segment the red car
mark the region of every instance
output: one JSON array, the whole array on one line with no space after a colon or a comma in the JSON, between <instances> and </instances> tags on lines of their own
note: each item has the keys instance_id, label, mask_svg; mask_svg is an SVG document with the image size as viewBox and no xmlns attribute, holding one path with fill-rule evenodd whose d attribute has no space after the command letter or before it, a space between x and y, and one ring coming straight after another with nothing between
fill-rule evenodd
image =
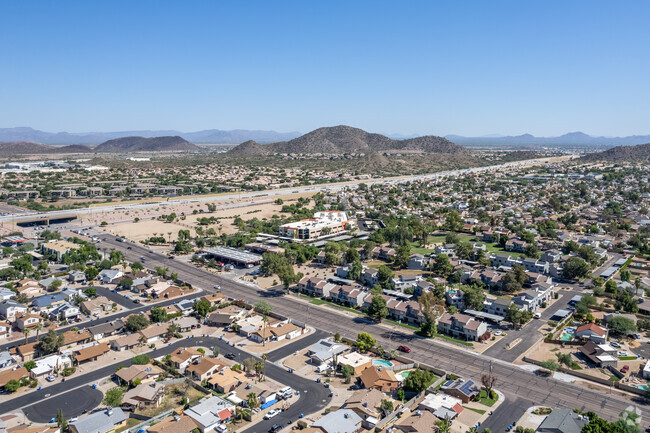
<instances>
[{"instance_id":1,"label":"red car","mask_svg":"<svg viewBox=\"0 0 650 433\"><path fill-rule=\"evenodd\" d=\"M403 345L398 347L398 350L405 353L410 353L411 351L412 350L408 347Z\"/></svg>"},{"instance_id":2,"label":"red car","mask_svg":"<svg viewBox=\"0 0 650 433\"><path fill-rule=\"evenodd\" d=\"M623 373L627 373L629 370L629 365L624 365L622 369L620 371Z\"/></svg>"}]
</instances>

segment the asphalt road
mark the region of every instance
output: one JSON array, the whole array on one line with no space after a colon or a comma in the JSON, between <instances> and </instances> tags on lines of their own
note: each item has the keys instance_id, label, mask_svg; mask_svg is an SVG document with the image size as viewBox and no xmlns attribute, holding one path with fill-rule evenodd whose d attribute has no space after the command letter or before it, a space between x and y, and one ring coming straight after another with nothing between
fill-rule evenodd
<instances>
[{"instance_id":1,"label":"asphalt road","mask_svg":"<svg viewBox=\"0 0 650 433\"><path fill-rule=\"evenodd\" d=\"M359 315L329 308L311 306L302 299L272 291L268 292L228 280L179 260L170 260L165 256L153 253L136 244L130 244L133 250L126 250L125 243L115 242L113 236L108 235L106 243L126 253L128 260L133 261L146 254L148 266L166 266L178 273L181 279L210 291L214 284L219 284L224 295L254 303L262 298L271 304L274 312L306 323L329 334L338 333L345 338L356 339L358 332L369 332L377 339L377 343L387 348L405 344L413 350L408 356L417 361L434 365L449 372L478 381L488 368L491 359L494 363L494 372L498 380L497 388L503 393L528 405L532 403L558 407L575 408L584 411L591 410L610 420L615 420L621 412L631 404L632 400L602 389L591 389L551 378L543 378L500 359L478 354L460 347L429 339L424 339L395 326L392 333L386 324L377 324ZM640 405L644 420L650 420L650 409Z\"/></svg>"},{"instance_id":2,"label":"asphalt road","mask_svg":"<svg viewBox=\"0 0 650 433\"><path fill-rule=\"evenodd\" d=\"M30 421L42 423L49 423L51 419L55 417L58 409L62 409L64 416L68 419L79 415L85 411L90 412L101 403L103 396L102 392L89 386L76 389L62 394L50 399L44 400L30 406L23 411L25 415Z\"/></svg>"},{"instance_id":3,"label":"asphalt road","mask_svg":"<svg viewBox=\"0 0 650 433\"><path fill-rule=\"evenodd\" d=\"M533 319L519 330L515 330L511 329L507 331L507 335L498 342L484 352L484 355L496 358L508 362L512 362L527 351L534 344L543 337L539 331L555 313L556 311L567 307L570 300L576 293L569 290L561 290L558 298L553 305L546 309L542 314L540 319ZM506 349L506 346L518 338L522 340L510 350Z\"/></svg>"},{"instance_id":4,"label":"asphalt road","mask_svg":"<svg viewBox=\"0 0 650 433\"><path fill-rule=\"evenodd\" d=\"M294 353L310 346L322 339L330 336L330 334L320 330L316 330L315 332L291 343L280 347L268 354L267 359L272 362L277 362L289 356L294 354Z\"/></svg>"},{"instance_id":5,"label":"asphalt road","mask_svg":"<svg viewBox=\"0 0 650 433\"><path fill-rule=\"evenodd\" d=\"M92 401L84 401L84 396L89 394L82 389L91 389L90 385L104 378L112 375L120 365L131 366L130 360L122 362L113 363L76 377L71 377L43 390L29 393L0 404L0 413L6 413L22 408L30 420L37 422L47 422L56 415L57 409L62 408L66 417L79 416L84 410L89 410L97 406L101 400L101 395L97 401L95 396ZM273 424L280 423L286 425L288 421L296 421L301 413L308 414L323 409L329 401L329 390L320 384L289 372L285 369L267 361L265 373L268 377L279 382L290 386L300 393L300 398L285 411L272 419L260 422L246 431L267 431ZM221 353L233 352L239 361L252 355L226 343L223 339L207 337L195 337L188 339L183 339L147 354L152 358L163 356L182 347L195 346L219 347ZM50 394L54 397L45 398L45 394ZM38 403L33 402L40 399Z\"/></svg>"}]
</instances>

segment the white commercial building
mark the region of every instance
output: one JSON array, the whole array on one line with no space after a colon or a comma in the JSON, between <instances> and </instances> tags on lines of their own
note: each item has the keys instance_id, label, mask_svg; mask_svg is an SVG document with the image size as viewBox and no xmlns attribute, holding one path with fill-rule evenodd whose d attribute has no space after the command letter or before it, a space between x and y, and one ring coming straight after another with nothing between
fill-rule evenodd
<instances>
[{"instance_id":1,"label":"white commercial building","mask_svg":"<svg viewBox=\"0 0 650 433\"><path fill-rule=\"evenodd\" d=\"M338 233L346 230L346 227L350 228L353 223L349 218L346 212L338 211L325 211L315 213L313 218L307 219L292 223L282 225L279 229L279 235L285 237L304 240L317 238L321 236Z\"/></svg>"}]
</instances>

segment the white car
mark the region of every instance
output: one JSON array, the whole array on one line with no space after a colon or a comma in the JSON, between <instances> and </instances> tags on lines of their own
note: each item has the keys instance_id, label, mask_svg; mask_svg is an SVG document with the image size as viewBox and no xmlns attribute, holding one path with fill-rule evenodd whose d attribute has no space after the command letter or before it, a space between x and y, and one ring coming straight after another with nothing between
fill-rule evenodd
<instances>
[{"instance_id":1,"label":"white car","mask_svg":"<svg viewBox=\"0 0 650 433\"><path fill-rule=\"evenodd\" d=\"M54 382L56 380L55 376L51 375L48 375L46 378L47 381L50 382Z\"/></svg>"},{"instance_id":2,"label":"white car","mask_svg":"<svg viewBox=\"0 0 650 433\"><path fill-rule=\"evenodd\" d=\"M264 416L264 419L270 419L280 414L280 411L275 409L270 411Z\"/></svg>"},{"instance_id":3,"label":"white car","mask_svg":"<svg viewBox=\"0 0 650 433\"><path fill-rule=\"evenodd\" d=\"M502 331L498 330L497 329L494 333L495 336L500 336L502 335Z\"/></svg>"},{"instance_id":4,"label":"white car","mask_svg":"<svg viewBox=\"0 0 650 433\"><path fill-rule=\"evenodd\" d=\"M621 344L617 342L613 341L615 342L610 342L610 344L612 347L619 348L621 347Z\"/></svg>"},{"instance_id":5,"label":"white car","mask_svg":"<svg viewBox=\"0 0 650 433\"><path fill-rule=\"evenodd\" d=\"M624 351L618 351L617 354L618 357L624 357L628 356L628 352Z\"/></svg>"},{"instance_id":6,"label":"white car","mask_svg":"<svg viewBox=\"0 0 650 433\"><path fill-rule=\"evenodd\" d=\"M540 319L541 317L541 313L535 313L533 317L536 319Z\"/></svg>"}]
</instances>

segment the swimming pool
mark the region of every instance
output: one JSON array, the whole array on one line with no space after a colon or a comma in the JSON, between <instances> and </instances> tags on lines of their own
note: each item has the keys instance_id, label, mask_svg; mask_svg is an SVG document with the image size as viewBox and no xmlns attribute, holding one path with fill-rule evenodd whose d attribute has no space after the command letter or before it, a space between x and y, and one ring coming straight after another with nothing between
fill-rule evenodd
<instances>
[{"instance_id":1,"label":"swimming pool","mask_svg":"<svg viewBox=\"0 0 650 433\"><path fill-rule=\"evenodd\" d=\"M404 371L399 374L402 378L407 378L409 376L410 372L411 371Z\"/></svg>"},{"instance_id":2,"label":"swimming pool","mask_svg":"<svg viewBox=\"0 0 650 433\"><path fill-rule=\"evenodd\" d=\"M649 387L648 385L636 385L635 387L642 390L647 391L648 391Z\"/></svg>"},{"instance_id":3,"label":"swimming pool","mask_svg":"<svg viewBox=\"0 0 650 433\"><path fill-rule=\"evenodd\" d=\"M372 363L373 366L380 366L389 367L393 366L393 363L389 361L385 360L373 360Z\"/></svg>"},{"instance_id":4,"label":"swimming pool","mask_svg":"<svg viewBox=\"0 0 650 433\"><path fill-rule=\"evenodd\" d=\"M572 341L574 337L574 333L570 332L565 332L561 335L560 340L565 341Z\"/></svg>"}]
</instances>

